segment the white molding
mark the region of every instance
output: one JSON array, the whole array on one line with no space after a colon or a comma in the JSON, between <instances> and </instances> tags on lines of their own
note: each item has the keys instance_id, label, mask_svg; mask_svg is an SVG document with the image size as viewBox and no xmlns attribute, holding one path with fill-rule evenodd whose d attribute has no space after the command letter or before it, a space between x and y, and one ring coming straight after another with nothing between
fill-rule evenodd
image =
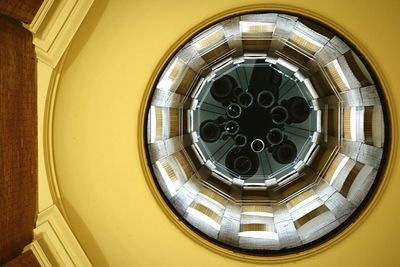
<instances>
[{"instance_id":1,"label":"white molding","mask_svg":"<svg viewBox=\"0 0 400 267\"><path fill-rule=\"evenodd\" d=\"M45 253L37 240L33 240L32 243L28 244L24 249L23 252L30 250L32 251L40 265L40 266L45 267L51 267L53 266L50 261L47 257Z\"/></svg>"},{"instance_id":2,"label":"white molding","mask_svg":"<svg viewBox=\"0 0 400 267\"><path fill-rule=\"evenodd\" d=\"M41 6L37 12L31 23L32 24L24 24L23 22L23 26L34 34L35 33L36 33L39 27L43 21L47 14L53 4L54 0L44 0Z\"/></svg>"},{"instance_id":3,"label":"white molding","mask_svg":"<svg viewBox=\"0 0 400 267\"><path fill-rule=\"evenodd\" d=\"M55 69L59 61L69 45L82 22L89 10L94 0L45 0L30 25L23 25L33 33L33 43L36 48L37 58Z\"/></svg>"},{"instance_id":4,"label":"white molding","mask_svg":"<svg viewBox=\"0 0 400 267\"><path fill-rule=\"evenodd\" d=\"M41 266L49 267L54 266L92 266L88 258L73 233L67 222L68 218L63 205L56 177L52 149L52 123L55 97L60 77L69 46L74 36L90 8L94 0L45 0L30 25L24 24L25 28L32 32L37 58L38 112L38 166L38 216L34 233L34 241L24 248L33 252Z\"/></svg>"},{"instance_id":5,"label":"white molding","mask_svg":"<svg viewBox=\"0 0 400 267\"><path fill-rule=\"evenodd\" d=\"M38 215L36 227L34 230L34 241L25 247L24 251L31 249L41 265L45 267L58 266L92 266L88 258L66 222L57 207L54 205Z\"/></svg>"},{"instance_id":6,"label":"white molding","mask_svg":"<svg viewBox=\"0 0 400 267\"><path fill-rule=\"evenodd\" d=\"M39 213L53 205L55 203L68 223L68 218L62 201L58 183L56 176L56 172L54 164L54 159L52 143L53 139L52 130L52 126L54 114L54 109L56 94L61 73L68 50L67 49L56 68L52 68L48 65L38 60L38 117L39 119L38 124L39 164Z\"/></svg>"}]
</instances>

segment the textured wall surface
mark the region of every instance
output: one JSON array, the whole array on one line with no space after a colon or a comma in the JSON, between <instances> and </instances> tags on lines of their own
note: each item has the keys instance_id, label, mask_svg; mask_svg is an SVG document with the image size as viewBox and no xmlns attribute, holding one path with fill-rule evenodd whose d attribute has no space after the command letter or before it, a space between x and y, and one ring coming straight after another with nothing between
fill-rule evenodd
<instances>
[{"instance_id":1,"label":"textured wall surface","mask_svg":"<svg viewBox=\"0 0 400 267\"><path fill-rule=\"evenodd\" d=\"M0 15L0 265L15 257L21 253L24 246L31 242L35 224L37 187L37 128L36 95L37 91L36 84L36 69L35 52L32 43L32 34L21 26L20 22Z\"/></svg>"}]
</instances>

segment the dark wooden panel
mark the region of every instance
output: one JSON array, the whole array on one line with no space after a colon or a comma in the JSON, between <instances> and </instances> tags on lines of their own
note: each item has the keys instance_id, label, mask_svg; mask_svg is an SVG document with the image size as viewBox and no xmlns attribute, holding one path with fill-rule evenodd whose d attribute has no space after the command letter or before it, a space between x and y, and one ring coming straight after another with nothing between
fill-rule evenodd
<instances>
[{"instance_id":1,"label":"dark wooden panel","mask_svg":"<svg viewBox=\"0 0 400 267\"><path fill-rule=\"evenodd\" d=\"M0 264L7 262L21 253L24 246L32 241L32 232L35 224L37 189L37 97L35 52L32 43L32 34L23 28L19 22L4 16L0 15Z\"/></svg>"},{"instance_id":2,"label":"dark wooden panel","mask_svg":"<svg viewBox=\"0 0 400 267\"><path fill-rule=\"evenodd\" d=\"M35 15L43 2L43 0L0 0L0 14L2 14L10 17L25 23L31 23Z\"/></svg>"},{"instance_id":3,"label":"dark wooden panel","mask_svg":"<svg viewBox=\"0 0 400 267\"><path fill-rule=\"evenodd\" d=\"M4 265L4 267L40 267L40 265L35 256L31 250L28 250L28 251L19 256L15 258L11 261Z\"/></svg>"}]
</instances>

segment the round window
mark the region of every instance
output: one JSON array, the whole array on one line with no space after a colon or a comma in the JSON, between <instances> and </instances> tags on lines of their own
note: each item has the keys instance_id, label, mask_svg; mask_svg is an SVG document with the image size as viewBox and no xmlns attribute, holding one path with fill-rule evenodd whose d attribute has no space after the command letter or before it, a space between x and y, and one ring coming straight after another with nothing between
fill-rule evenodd
<instances>
[{"instance_id":1,"label":"round window","mask_svg":"<svg viewBox=\"0 0 400 267\"><path fill-rule=\"evenodd\" d=\"M339 33L322 23L300 15L262 11L230 16L199 30L173 53L156 77L146 108L145 144L148 164L155 185L169 208L184 225L201 238L222 248L242 254L265 256L295 253L324 242L339 233L355 219L371 197L379 183L388 139L388 127L385 103L380 85L372 68L356 48Z\"/></svg>"}]
</instances>

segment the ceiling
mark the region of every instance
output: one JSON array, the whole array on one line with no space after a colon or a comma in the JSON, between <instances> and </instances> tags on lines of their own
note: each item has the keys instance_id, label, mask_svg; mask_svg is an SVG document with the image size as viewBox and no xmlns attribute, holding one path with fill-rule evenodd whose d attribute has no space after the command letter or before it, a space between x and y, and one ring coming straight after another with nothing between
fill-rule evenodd
<instances>
[{"instance_id":1,"label":"ceiling","mask_svg":"<svg viewBox=\"0 0 400 267\"><path fill-rule=\"evenodd\" d=\"M150 192L140 165L138 121L140 107L147 83L158 62L174 42L190 29L202 21L224 10L247 4L264 3L266 1L214 1L208 0L188 2L179 0L165 1L149 1L97 0L75 36L65 61L56 99L54 123L54 153L57 177L63 201L72 230L95 266L180 266L188 264L192 266L224 266L248 266L252 265L223 257L202 247L181 232L165 215ZM400 215L396 212L398 208L400 181L394 178L400 174L400 166L395 166L382 198L367 219L349 236L328 250L315 256L296 262L298 266L322 265L327 266L366 266L389 265L400 261L398 250L400 246ZM301 7L316 12L340 25L362 43L375 59L385 76L393 99L400 99L400 92L393 89L400 86L397 70L400 53L397 49L400 31L398 27L397 13L400 9L400 4L389 1L337 1L328 3L317 1L303 1ZM297 1L280 1L280 4L298 4ZM396 114L400 114L400 108L395 108Z\"/></svg>"}]
</instances>

